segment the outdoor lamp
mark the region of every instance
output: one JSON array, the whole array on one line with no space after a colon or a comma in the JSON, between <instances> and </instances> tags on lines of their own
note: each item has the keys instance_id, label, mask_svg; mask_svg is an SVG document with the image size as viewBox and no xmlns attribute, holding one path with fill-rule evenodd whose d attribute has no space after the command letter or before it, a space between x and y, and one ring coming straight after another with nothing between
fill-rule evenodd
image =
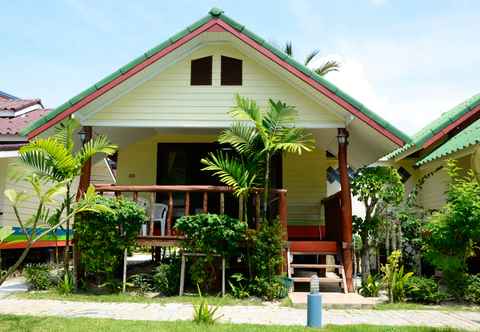
<instances>
[{"instance_id":1,"label":"outdoor lamp","mask_svg":"<svg viewBox=\"0 0 480 332\"><path fill-rule=\"evenodd\" d=\"M84 145L87 137L87 132L86 132L84 127L82 127L78 134L81 142L82 144L83 145Z\"/></svg>"},{"instance_id":2,"label":"outdoor lamp","mask_svg":"<svg viewBox=\"0 0 480 332\"><path fill-rule=\"evenodd\" d=\"M348 143L348 134L343 130L339 131L337 138L339 144L344 144Z\"/></svg>"},{"instance_id":3,"label":"outdoor lamp","mask_svg":"<svg viewBox=\"0 0 480 332\"><path fill-rule=\"evenodd\" d=\"M307 327L322 327L322 297L319 292L319 285L320 279L316 274L311 277L310 282L310 292L307 296Z\"/></svg>"}]
</instances>

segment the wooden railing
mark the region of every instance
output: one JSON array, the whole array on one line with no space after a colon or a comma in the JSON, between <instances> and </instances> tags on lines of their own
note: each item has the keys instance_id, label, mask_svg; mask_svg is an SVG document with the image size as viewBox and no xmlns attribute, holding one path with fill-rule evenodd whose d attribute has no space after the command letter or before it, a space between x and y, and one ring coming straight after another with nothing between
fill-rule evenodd
<instances>
[{"instance_id":1,"label":"wooden railing","mask_svg":"<svg viewBox=\"0 0 480 332\"><path fill-rule=\"evenodd\" d=\"M189 215L191 211L191 193L202 193L202 212L209 213L209 204L210 196L216 192L219 196L218 200L219 207L218 211L221 215L225 213L225 194L233 194L234 190L230 187L222 186L198 185L121 185L99 184L94 187L99 194L112 193L116 196L121 196L126 194L131 195L132 201L138 201L140 192L148 194L151 207L153 207L157 200L157 193L163 193L167 195L167 206L168 206L165 232L166 236L172 236L172 224L174 205L174 198L175 194L184 193L184 210L183 215ZM272 196L278 196L273 199L278 200L278 213L280 221L286 233L287 225L287 203L286 194L287 190L283 189L271 189ZM258 228L260 220L260 211L261 194L264 190L260 188L254 188L251 193L254 215L256 226ZM154 226L153 215L150 217L149 236L153 236ZM243 214L242 207L243 205L240 198L238 211L239 215ZM153 209L150 207L151 213L153 213Z\"/></svg>"},{"instance_id":2,"label":"wooden railing","mask_svg":"<svg viewBox=\"0 0 480 332\"><path fill-rule=\"evenodd\" d=\"M324 206L325 218L325 240L341 242L342 237L341 220L341 211L342 207L341 200L341 192L338 192L322 200Z\"/></svg>"}]
</instances>

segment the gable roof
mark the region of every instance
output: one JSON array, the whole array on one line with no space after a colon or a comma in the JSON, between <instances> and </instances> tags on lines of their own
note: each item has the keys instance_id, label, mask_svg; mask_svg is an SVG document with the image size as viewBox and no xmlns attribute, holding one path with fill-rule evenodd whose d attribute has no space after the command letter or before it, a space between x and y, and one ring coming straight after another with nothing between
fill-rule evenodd
<instances>
[{"instance_id":1,"label":"gable roof","mask_svg":"<svg viewBox=\"0 0 480 332\"><path fill-rule=\"evenodd\" d=\"M449 155L461 150L480 143L480 120L478 120L472 124L444 143L436 149L431 153L426 156L415 164L416 166L420 166L433 161Z\"/></svg>"},{"instance_id":2,"label":"gable roof","mask_svg":"<svg viewBox=\"0 0 480 332\"><path fill-rule=\"evenodd\" d=\"M453 131L464 128L480 117L480 93L471 97L448 111L443 113L440 117L433 121L418 132L412 136L411 142L387 155L385 158L390 159L398 157L401 155L407 156L409 154L419 150L427 148L441 139Z\"/></svg>"},{"instance_id":3,"label":"gable roof","mask_svg":"<svg viewBox=\"0 0 480 332\"><path fill-rule=\"evenodd\" d=\"M0 135L17 135L26 127L33 122L44 117L51 110L42 108L40 109L33 110L18 116L5 118L0 118Z\"/></svg>"},{"instance_id":4,"label":"gable roof","mask_svg":"<svg viewBox=\"0 0 480 332\"><path fill-rule=\"evenodd\" d=\"M162 43L156 46L96 83L58 107L46 116L36 121L21 132L31 138L36 136L67 117L108 91L163 57L185 43L206 31L228 31L291 73L295 75L332 100L399 146L409 142L410 138L405 134L334 85L272 45L237 22L225 15L221 9L212 8L207 16L194 23Z\"/></svg>"}]
</instances>

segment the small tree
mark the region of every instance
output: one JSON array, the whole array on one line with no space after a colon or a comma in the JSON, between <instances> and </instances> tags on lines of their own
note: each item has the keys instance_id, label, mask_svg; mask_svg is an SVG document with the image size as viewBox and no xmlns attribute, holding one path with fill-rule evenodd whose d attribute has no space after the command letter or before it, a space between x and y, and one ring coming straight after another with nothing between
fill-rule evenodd
<instances>
[{"instance_id":1,"label":"small tree","mask_svg":"<svg viewBox=\"0 0 480 332\"><path fill-rule=\"evenodd\" d=\"M377 166L373 167L364 167L359 169L351 184L353 195L357 197L365 206L365 219L357 218L357 223L354 225L362 240L362 247L361 251L362 261L362 281L366 281L370 273L369 242L370 238L376 231L380 220L380 216L385 208L389 205L395 205L400 203L404 194L404 187L399 174L394 168L383 166Z\"/></svg>"},{"instance_id":2,"label":"small tree","mask_svg":"<svg viewBox=\"0 0 480 332\"><path fill-rule=\"evenodd\" d=\"M27 239L26 246L24 250L18 259L0 278L0 285L22 264L34 244L48 234L54 232L76 214L85 211L104 211L109 209L95 203L96 198L95 189L91 186L81 201L72 203L70 213L61 215L51 214L51 208L52 204L56 203L55 198L64 195L66 190L64 183L60 182L52 185L44 181L34 173L23 178L33 189L34 196L38 202L37 207L33 215L27 218L23 218L21 213L22 205L31 198L25 191L18 192L13 189L8 189L4 192L11 204L18 223Z\"/></svg>"},{"instance_id":3,"label":"small tree","mask_svg":"<svg viewBox=\"0 0 480 332\"><path fill-rule=\"evenodd\" d=\"M325 76L327 74L334 71L338 71L340 67L340 63L334 60L329 60L322 63L318 66L312 69L314 72L321 76ZM316 58L319 53L319 50L313 50L305 56L304 65L308 66L313 59ZM286 41L284 48L284 52L292 57L294 56L293 51L293 46L291 41Z\"/></svg>"}]
</instances>

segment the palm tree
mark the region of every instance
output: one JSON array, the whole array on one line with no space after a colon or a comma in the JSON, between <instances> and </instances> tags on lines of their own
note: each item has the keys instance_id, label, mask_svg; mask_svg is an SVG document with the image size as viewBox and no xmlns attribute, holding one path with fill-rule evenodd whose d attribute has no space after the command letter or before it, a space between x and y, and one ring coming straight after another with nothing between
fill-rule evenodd
<instances>
[{"instance_id":1,"label":"palm tree","mask_svg":"<svg viewBox=\"0 0 480 332\"><path fill-rule=\"evenodd\" d=\"M29 168L35 174L41 178L55 184L60 183L64 183L66 190L65 198L57 212L57 216L61 216L63 212L69 217L72 212L72 203L74 200L74 195L72 191L74 181L81 173L82 168L86 162L99 153L103 153L108 155L112 154L116 151L117 147L111 144L105 136L101 135L95 137L86 143L76 152L74 150L74 141L73 137L74 133L81 125L74 119L69 119L56 128L55 134L49 137L36 139L20 149L19 159L20 163ZM68 271L69 263L70 218L68 218L65 225L66 233L66 243L64 255L64 265L65 271Z\"/></svg>"},{"instance_id":2,"label":"palm tree","mask_svg":"<svg viewBox=\"0 0 480 332\"><path fill-rule=\"evenodd\" d=\"M235 120L231 127L223 132L219 137L218 141L223 144L228 144L234 148L238 155L230 157L220 152L216 154L211 154L206 158L202 159L202 163L206 165L205 170L212 171L219 177L221 181L234 188L237 195L247 195L252 186L262 182L264 190L263 203L263 219L267 218L271 179L270 178L270 170L272 157L277 153L286 152L300 154L304 151L310 151L314 148L315 142L313 136L303 129L295 127L297 112L295 108L280 101L269 100L267 111L262 111L254 100L236 95L236 104L230 113Z\"/></svg>"},{"instance_id":3,"label":"palm tree","mask_svg":"<svg viewBox=\"0 0 480 332\"><path fill-rule=\"evenodd\" d=\"M324 76L330 72L334 71L338 71L340 67L340 63L336 61L332 60L328 60L312 70L320 76ZM312 50L306 57L304 61L304 65L308 67L311 61L319 54L319 50ZM293 57L293 47L291 41L287 41L285 44L284 51L289 56Z\"/></svg>"}]
</instances>

